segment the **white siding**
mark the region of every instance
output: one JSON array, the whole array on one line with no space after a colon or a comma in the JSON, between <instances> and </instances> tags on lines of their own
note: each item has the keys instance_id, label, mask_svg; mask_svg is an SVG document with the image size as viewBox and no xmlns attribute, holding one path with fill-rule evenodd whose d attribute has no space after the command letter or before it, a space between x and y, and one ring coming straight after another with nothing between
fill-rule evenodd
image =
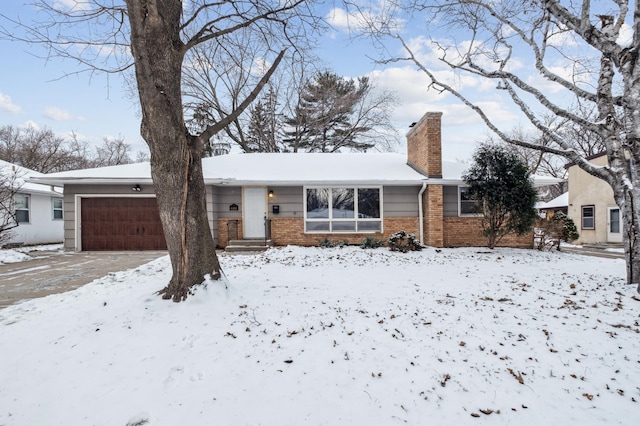
<instances>
[{"instance_id":1,"label":"white siding","mask_svg":"<svg viewBox=\"0 0 640 426\"><path fill-rule=\"evenodd\" d=\"M28 194L30 199L30 223L20 223L18 227L11 229L12 235L10 243L36 244L59 243L63 242L64 230L64 221L59 219L53 219L53 204L52 197L47 195Z\"/></svg>"}]
</instances>

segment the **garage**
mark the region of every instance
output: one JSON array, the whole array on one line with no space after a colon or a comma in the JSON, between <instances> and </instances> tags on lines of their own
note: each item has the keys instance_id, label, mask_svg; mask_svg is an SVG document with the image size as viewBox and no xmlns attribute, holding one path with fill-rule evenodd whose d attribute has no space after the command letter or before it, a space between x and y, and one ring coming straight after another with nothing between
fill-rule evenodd
<instances>
[{"instance_id":1,"label":"garage","mask_svg":"<svg viewBox=\"0 0 640 426\"><path fill-rule=\"evenodd\" d=\"M102 197L98 198L81 198L81 246L83 251L146 250L166 250L166 243L155 197L153 198L135 198Z\"/></svg>"}]
</instances>

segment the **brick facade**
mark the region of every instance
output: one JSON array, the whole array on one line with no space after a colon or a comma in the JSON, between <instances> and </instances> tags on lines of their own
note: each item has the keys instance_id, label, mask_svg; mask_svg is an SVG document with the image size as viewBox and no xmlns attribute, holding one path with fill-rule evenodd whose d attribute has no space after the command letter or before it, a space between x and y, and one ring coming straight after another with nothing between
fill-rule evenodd
<instances>
[{"instance_id":1,"label":"brick facade","mask_svg":"<svg viewBox=\"0 0 640 426\"><path fill-rule=\"evenodd\" d=\"M271 240L275 246L293 245L304 246L317 246L326 239L332 242L339 242L347 240L351 244L361 244L366 237L371 237L386 241L392 234L401 230L414 234L418 237L419 233L419 221L417 217L415 218L394 218L384 219L384 232L380 233L304 233L304 221L300 218L271 218ZM227 223L231 219L218 219L218 238L216 242L218 247L224 248L228 244L229 238L227 229ZM242 238L242 221L238 219L238 228L239 238Z\"/></svg>"},{"instance_id":2,"label":"brick facade","mask_svg":"<svg viewBox=\"0 0 640 426\"><path fill-rule=\"evenodd\" d=\"M423 195L423 206L424 234L425 244L431 246L438 247L442 247L444 243L443 212L443 189L442 185L428 185Z\"/></svg>"},{"instance_id":3,"label":"brick facade","mask_svg":"<svg viewBox=\"0 0 640 426\"><path fill-rule=\"evenodd\" d=\"M476 246L481 247L486 246L486 239L482 234L481 221L481 217L444 217L444 247L463 247ZM498 245L498 247L533 248L533 233L522 236L518 236L514 234L504 236Z\"/></svg>"},{"instance_id":4,"label":"brick facade","mask_svg":"<svg viewBox=\"0 0 640 426\"><path fill-rule=\"evenodd\" d=\"M442 112L427 112L419 122L415 124L407 134L407 163L415 169L431 178L442 178L441 124Z\"/></svg>"},{"instance_id":5,"label":"brick facade","mask_svg":"<svg viewBox=\"0 0 640 426\"><path fill-rule=\"evenodd\" d=\"M227 246L230 239L243 239L243 225L241 219L228 219L218 219L217 222L218 226L218 230L217 237L215 243L218 248L223 248ZM229 236L229 229L237 230L237 236L233 235ZM232 223L229 227L229 222L236 222Z\"/></svg>"},{"instance_id":6,"label":"brick facade","mask_svg":"<svg viewBox=\"0 0 640 426\"><path fill-rule=\"evenodd\" d=\"M447 247L486 246L486 240L481 231L481 217L444 217L444 186L440 184L433 184L426 187L422 197L424 244L434 247ZM274 245L279 246L287 245L316 246L326 239L332 242L347 241L351 244L360 244L367 236L387 241L391 234L403 230L420 238L420 227L418 211L415 211L415 217L397 217L384 219L384 233L304 233L304 219L300 217L271 217L271 239ZM442 178L441 122L442 112L427 112L411 129L407 134L407 164L430 178ZM237 238L242 239L242 219L218 219L218 232L217 245L224 248L234 236L230 236L227 223L232 220L237 222ZM502 239L500 246L521 247L533 248L533 235L522 236L508 235ZM404 210L402 216L414 213Z\"/></svg>"}]
</instances>

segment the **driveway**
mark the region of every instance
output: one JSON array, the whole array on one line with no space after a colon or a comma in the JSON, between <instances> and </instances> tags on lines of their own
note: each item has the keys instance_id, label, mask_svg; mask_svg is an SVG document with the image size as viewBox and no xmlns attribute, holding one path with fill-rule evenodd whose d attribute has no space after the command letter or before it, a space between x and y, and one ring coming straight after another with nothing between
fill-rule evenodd
<instances>
[{"instance_id":1,"label":"driveway","mask_svg":"<svg viewBox=\"0 0 640 426\"><path fill-rule=\"evenodd\" d=\"M23 262L6 264L0 264L0 309L22 300L40 297L72 290L110 273L134 268L167 254L165 251L107 252L85 252L39 251L30 253L34 258Z\"/></svg>"}]
</instances>

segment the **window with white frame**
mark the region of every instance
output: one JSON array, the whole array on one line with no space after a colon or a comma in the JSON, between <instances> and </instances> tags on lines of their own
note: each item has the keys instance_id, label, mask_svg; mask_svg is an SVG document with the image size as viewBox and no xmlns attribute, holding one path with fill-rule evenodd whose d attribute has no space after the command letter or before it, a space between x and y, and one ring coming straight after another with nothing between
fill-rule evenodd
<instances>
[{"instance_id":1,"label":"window with white frame","mask_svg":"<svg viewBox=\"0 0 640 426\"><path fill-rule=\"evenodd\" d=\"M592 206L582 206L581 211L582 209L581 222L581 228L584 229L591 230L595 229L595 206L591 205Z\"/></svg>"},{"instance_id":2,"label":"window with white frame","mask_svg":"<svg viewBox=\"0 0 640 426\"><path fill-rule=\"evenodd\" d=\"M14 198L15 202L15 211L16 221L19 223L30 223L30 200L29 195L23 194L16 194Z\"/></svg>"},{"instance_id":3,"label":"window with white frame","mask_svg":"<svg viewBox=\"0 0 640 426\"><path fill-rule=\"evenodd\" d=\"M311 233L316 232L330 233L351 232L382 232L381 200L383 191L380 187L306 187L304 192L305 214L305 232Z\"/></svg>"},{"instance_id":4,"label":"window with white frame","mask_svg":"<svg viewBox=\"0 0 640 426\"><path fill-rule=\"evenodd\" d=\"M61 198L52 198L53 218L55 220L62 220L63 218L63 199Z\"/></svg>"},{"instance_id":5,"label":"window with white frame","mask_svg":"<svg viewBox=\"0 0 640 426\"><path fill-rule=\"evenodd\" d=\"M469 188L460 186L458 189L459 211L459 216L470 215L477 215L482 214L482 208L480 204L476 200L472 199L469 193Z\"/></svg>"}]
</instances>

